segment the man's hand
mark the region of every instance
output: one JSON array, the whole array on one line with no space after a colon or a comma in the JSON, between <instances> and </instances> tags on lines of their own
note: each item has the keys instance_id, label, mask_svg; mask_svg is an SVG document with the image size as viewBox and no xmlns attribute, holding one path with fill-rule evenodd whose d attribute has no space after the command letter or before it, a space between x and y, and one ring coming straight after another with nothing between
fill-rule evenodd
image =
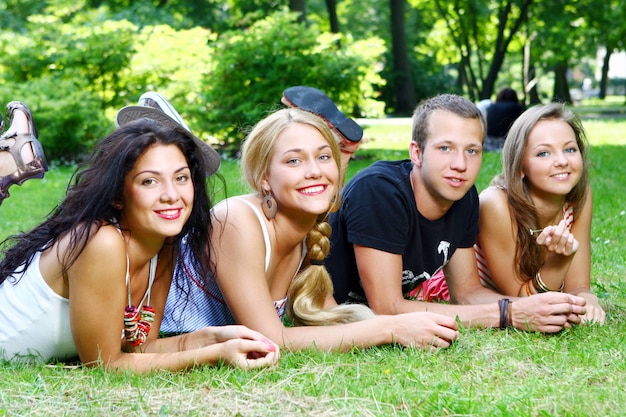
<instances>
[{"instance_id":1,"label":"man's hand","mask_svg":"<svg viewBox=\"0 0 626 417\"><path fill-rule=\"evenodd\" d=\"M520 298L511 303L511 322L514 327L521 330L530 331L537 331L545 333L557 333L565 328L569 328L574 324L579 324L586 313L586 302L585 298L564 293L553 292L549 292Z\"/></svg>"}]
</instances>

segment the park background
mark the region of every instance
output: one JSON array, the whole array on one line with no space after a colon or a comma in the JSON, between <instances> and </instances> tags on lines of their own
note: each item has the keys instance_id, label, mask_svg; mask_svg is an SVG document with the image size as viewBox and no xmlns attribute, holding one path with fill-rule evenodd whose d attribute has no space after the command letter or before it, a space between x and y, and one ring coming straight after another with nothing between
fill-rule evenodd
<instances>
[{"instance_id":1,"label":"park background","mask_svg":"<svg viewBox=\"0 0 626 417\"><path fill-rule=\"evenodd\" d=\"M390 346L339 354L311 351L283 354L278 368L250 372L223 368L201 368L188 373L118 374L57 364L47 367L0 363L0 415L229 415L233 416L284 415L506 415L543 416L560 415L621 416L626 406L626 251L622 246L626 228L625 166L626 140L624 54L626 2L581 0L427 0L311 0L144 1L4 0L0 2L0 107L12 100L24 101L32 110L51 168L46 177L10 189L11 195L0 207L0 239L38 224L61 199L72 171L97 140L114 128L113 117L120 107L133 104L145 90L164 93L198 135L219 149L224 159L220 173L224 181L214 178L217 199L247 191L239 179L237 152L246 129L279 105L283 89L292 85L312 85L323 90L365 127L365 141L351 164L348 177L378 159L403 159L411 133L406 118L421 99L443 92L459 93L474 101L493 97L502 86L515 87L527 106L556 100L567 102L580 114L591 141L592 183L595 207L592 234L592 287L607 310L607 326L582 326L551 336L507 330L462 329L462 338L451 348L436 354ZM486 153L477 186L482 190L500 169L499 153Z\"/></svg>"}]
</instances>

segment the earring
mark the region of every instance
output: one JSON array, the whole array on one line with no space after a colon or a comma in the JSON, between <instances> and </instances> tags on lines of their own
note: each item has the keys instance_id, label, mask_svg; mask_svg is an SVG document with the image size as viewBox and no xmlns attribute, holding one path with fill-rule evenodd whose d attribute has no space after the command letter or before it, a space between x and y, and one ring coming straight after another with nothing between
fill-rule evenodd
<instances>
[{"instance_id":1,"label":"earring","mask_svg":"<svg viewBox=\"0 0 626 417\"><path fill-rule=\"evenodd\" d=\"M113 205L114 209L119 210L123 209L122 208L122 206L121 202L115 202L111 205Z\"/></svg>"},{"instance_id":2,"label":"earring","mask_svg":"<svg viewBox=\"0 0 626 417\"><path fill-rule=\"evenodd\" d=\"M277 211L277 204L275 200L270 191L267 191L263 198L262 205L262 210L264 214L267 218L269 220L273 219L276 215Z\"/></svg>"}]
</instances>

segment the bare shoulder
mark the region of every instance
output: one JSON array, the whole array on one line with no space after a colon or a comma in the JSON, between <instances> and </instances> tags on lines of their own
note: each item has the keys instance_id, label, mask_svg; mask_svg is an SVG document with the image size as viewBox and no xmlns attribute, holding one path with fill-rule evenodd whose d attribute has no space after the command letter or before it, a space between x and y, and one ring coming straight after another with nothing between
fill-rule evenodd
<instances>
[{"instance_id":1,"label":"bare shoulder","mask_svg":"<svg viewBox=\"0 0 626 417\"><path fill-rule=\"evenodd\" d=\"M259 221L255 213L250 205L251 204L260 211L262 209L256 204L254 195L246 195L238 197L232 197L222 201L215 206L212 210L212 220L215 220L214 228L218 230L230 227L240 227L247 228L252 224L258 224Z\"/></svg>"},{"instance_id":2,"label":"bare shoulder","mask_svg":"<svg viewBox=\"0 0 626 417\"><path fill-rule=\"evenodd\" d=\"M508 213L508 199L505 190L495 187L488 187L480 193L480 208L481 214L496 215L501 215L504 213Z\"/></svg>"},{"instance_id":3,"label":"bare shoulder","mask_svg":"<svg viewBox=\"0 0 626 417\"><path fill-rule=\"evenodd\" d=\"M489 186L483 190L480 194L480 200L481 204L488 201L506 201L506 193L504 189L497 187L493 186Z\"/></svg>"},{"instance_id":4,"label":"bare shoulder","mask_svg":"<svg viewBox=\"0 0 626 417\"><path fill-rule=\"evenodd\" d=\"M104 253L111 252L126 252L126 246L123 238L119 230L114 226L109 223L98 228L96 226L92 226L92 236L88 244L91 250L95 249Z\"/></svg>"},{"instance_id":5,"label":"bare shoulder","mask_svg":"<svg viewBox=\"0 0 626 417\"><path fill-rule=\"evenodd\" d=\"M77 260L77 266L88 265L98 265L102 266L106 265L106 269L126 265L126 245L120 231L114 226L110 224L106 224L99 227L96 225L91 225L91 237Z\"/></svg>"},{"instance_id":6,"label":"bare shoulder","mask_svg":"<svg viewBox=\"0 0 626 417\"><path fill-rule=\"evenodd\" d=\"M109 225L99 226L94 223L91 227L89 240L83 249L82 244L75 250L80 251L79 256L85 251L101 251L105 253L114 251L125 250L125 245L120 233L113 225ZM79 226L79 228L67 233L60 237L57 241L43 256L50 256L50 254L54 254L60 259L66 258L69 254L67 252L70 247L70 242L83 232L85 226Z\"/></svg>"},{"instance_id":7,"label":"bare shoulder","mask_svg":"<svg viewBox=\"0 0 626 417\"><path fill-rule=\"evenodd\" d=\"M232 272L236 270L254 271L256 266L260 266L260 270L264 272L264 258L266 254L266 245L264 241L264 234L260 222L265 220L262 213L260 221L252 207L247 204L249 202L260 211L260 207L254 203L255 196L244 196L228 199L219 203L213 210L213 230L211 239L213 251L211 255L216 265L218 282L223 278L239 272Z\"/></svg>"}]
</instances>

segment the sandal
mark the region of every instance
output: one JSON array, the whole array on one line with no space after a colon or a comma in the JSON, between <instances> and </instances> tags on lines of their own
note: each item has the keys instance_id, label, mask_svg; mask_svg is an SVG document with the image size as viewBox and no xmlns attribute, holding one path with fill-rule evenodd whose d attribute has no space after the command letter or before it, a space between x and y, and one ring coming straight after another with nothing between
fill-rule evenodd
<instances>
[{"instance_id":1,"label":"sandal","mask_svg":"<svg viewBox=\"0 0 626 417\"><path fill-rule=\"evenodd\" d=\"M8 129L0 138L0 203L9 196L8 188L14 184L20 185L25 181L32 178L42 178L48 170L47 162L41 144L37 138L38 132L33 120L31 112L25 104L14 100L7 105L7 115L10 125Z\"/></svg>"},{"instance_id":2,"label":"sandal","mask_svg":"<svg viewBox=\"0 0 626 417\"><path fill-rule=\"evenodd\" d=\"M281 100L286 106L299 108L308 112L316 114L324 119L344 137L351 142L359 142L363 135L363 130L355 121L347 117L339 110L331 99L324 93L316 88L305 86L295 86L285 89Z\"/></svg>"}]
</instances>

